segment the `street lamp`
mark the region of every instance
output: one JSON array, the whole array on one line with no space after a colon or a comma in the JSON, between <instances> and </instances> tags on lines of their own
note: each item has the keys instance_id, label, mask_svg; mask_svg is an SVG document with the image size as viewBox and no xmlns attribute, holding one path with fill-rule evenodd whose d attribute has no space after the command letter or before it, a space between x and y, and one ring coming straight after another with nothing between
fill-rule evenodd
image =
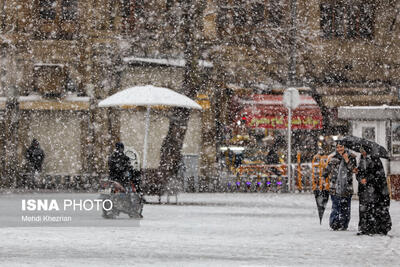
<instances>
[{"instance_id":1,"label":"street lamp","mask_svg":"<svg viewBox=\"0 0 400 267\"><path fill-rule=\"evenodd\" d=\"M300 103L300 98L298 90L295 88L289 88L285 90L283 97L283 102L287 109L288 107L288 158L287 162L288 178L288 189L290 192L292 183L291 180L291 133L292 115L291 117L292 110L297 108Z\"/></svg>"}]
</instances>

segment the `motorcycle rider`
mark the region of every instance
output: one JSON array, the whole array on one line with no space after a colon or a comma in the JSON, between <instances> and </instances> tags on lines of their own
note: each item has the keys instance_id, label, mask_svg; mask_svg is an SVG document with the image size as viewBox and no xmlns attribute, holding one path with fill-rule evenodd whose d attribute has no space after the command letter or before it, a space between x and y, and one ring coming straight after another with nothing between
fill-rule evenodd
<instances>
[{"instance_id":1,"label":"motorcycle rider","mask_svg":"<svg viewBox=\"0 0 400 267\"><path fill-rule=\"evenodd\" d=\"M141 179L140 181L141 171L136 170L132 167L130 159L124 152L124 145L120 142L115 143L115 148L113 152L110 156L108 160L110 179L117 182L124 188L126 193L131 193L133 189L131 184L133 184L138 197L139 201L143 203L143 197L141 191L140 185ZM141 218L144 217L140 214L136 214Z\"/></svg>"},{"instance_id":2,"label":"motorcycle rider","mask_svg":"<svg viewBox=\"0 0 400 267\"><path fill-rule=\"evenodd\" d=\"M132 182L135 187L137 193L142 195L141 185L141 177L142 173L141 170L134 169L131 163L130 159L124 152L124 146L122 142L117 142L115 146L115 150L114 151L109 158L108 163L109 165L110 179L118 182L125 188L130 187Z\"/></svg>"},{"instance_id":3,"label":"motorcycle rider","mask_svg":"<svg viewBox=\"0 0 400 267\"><path fill-rule=\"evenodd\" d=\"M129 157L125 155L124 150L124 146L122 142L117 142L115 145L115 149L108 159L109 171L110 179L118 182L125 188L129 186L130 184L131 177L132 171L132 166L131 166Z\"/></svg>"}]
</instances>

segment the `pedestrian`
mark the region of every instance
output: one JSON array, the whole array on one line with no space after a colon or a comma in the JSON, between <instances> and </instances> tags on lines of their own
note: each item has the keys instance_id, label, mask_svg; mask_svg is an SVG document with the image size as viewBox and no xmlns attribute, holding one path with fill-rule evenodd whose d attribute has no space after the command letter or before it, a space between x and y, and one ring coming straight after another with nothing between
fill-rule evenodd
<instances>
[{"instance_id":1,"label":"pedestrian","mask_svg":"<svg viewBox=\"0 0 400 267\"><path fill-rule=\"evenodd\" d=\"M266 164L277 165L275 164L280 164L279 156L276 150L277 149L274 145L269 151L265 159Z\"/></svg>"},{"instance_id":2,"label":"pedestrian","mask_svg":"<svg viewBox=\"0 0 400 267\"><path fill-rule=\"evenodd\" d=\"M34 184L35 180L39 180L41 171L42 171L42 167L45 156L45 154L39 143L37 139L33 139L25 154L26 164L27 171L31 178L31 179L32 180L28 182Z\"/></svg>"},{"instance_id":3,"label":"pedestrian","mask_svg":"<svg viewBox=\"0 0 400 267\"><path fill-rule=\"evenodd\" d=\"M276 165L280 164L280 161L278 153L277 154L278 146L276 142L275 142L270 149L268 153L265 158L265 163L268 165ZM281 176L282 172L281 173L281 168L278 166L269 166L268 169L272 175Z\"/></svg>"},{"instance_id":4,"label":"pedestrian","mask_svg":"<svg viewBox=\"0 0 400 267\"><path fill-rule=\"evenodd\" d=\"M341 143L339 139L336 143L336 153L331 157L327 166L322 175L325 180L329 177L330 182L329 185L329 190L332 202L332 209L329 221L330 227L334 230L347 230L349 224L351 213L351 200L353 192L352 176L356 166L356 156L350 153Z\"/></svg>"},{"instance_id":5,"label":"pedestrian","mask_svg":"<svg viewBox=\"0 0 400 267\"><path fill-rule=\"evenodd\" d=\"M390 201L386 177L381 160L379 158L368 155L365 149L361 149L361 156L357 171L357 172L359 203L359 216L358 235L364 235L381 234L386 235L391 229L391 219L389 211Z\"/></svg>"},{"instance_id":6,"label":"pedestrian","mask_svg":"<svg viewBox=\"0 0 400 267\"><path fill-rule=\"evenodd\" d=\"M119 182L122 186L126 187L129 186L130 180L132 166L131 166L129 157L125 155L124 150L124 146L122 142L118 142L115 144L115 148L113 152L110 156L108 160L109 172L110 178L111 180Z\"/></svg>"}]
</instances>

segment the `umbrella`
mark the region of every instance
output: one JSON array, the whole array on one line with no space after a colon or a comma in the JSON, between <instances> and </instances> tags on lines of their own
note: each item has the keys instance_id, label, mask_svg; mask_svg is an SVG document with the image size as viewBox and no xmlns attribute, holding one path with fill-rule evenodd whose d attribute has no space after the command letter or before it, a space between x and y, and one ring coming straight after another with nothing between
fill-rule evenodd
<instances>
[{"instance_id":1,"label":"umbrella","mask_svg":"<svg viewBox=\"0 0 400 267\"><path fill-rule=\"evenodd\" d=\"M142 86L137 86L126 89L114 94L99 102L99 107L111 107L118 106L124 108L133 108L139 106L144 106L147 108L146 115L145 131L143 151L143 168L146 168L147 146L150 116L150 108L156 106L168 106L189 108L198 109L202 109L201 106L191 99L170 89L161 87L157 87L150 85L146 85Z\"/></svg>"},{"instance_id":2,"label":"umbrella","mask_svg":"<svg viewBox=\"0 0 400 267\"><path fill-rule=\"evenodd\" d=\"M348 148L357 152L359 152L362 147L367 153L373 157L382 158L389 158L389 154L387 150L382 146L378 144L377 143L363 138L352 136L347 136L340 140L339 139L339 143Z\"/></svg>"},{"instance_id":3,"label":"umbrella","mask_svg":"<svg viewBox=\"0 0 400 267\"><path fill-rule=\"evenodd\" d=\"M321 190L317 189L319 190L314 190L314 193L318 210L319 220L320 218L320 223L321 225L323 215L328 201L329 199L329 191L327 190Z\"/></svg>"}]
</instances>

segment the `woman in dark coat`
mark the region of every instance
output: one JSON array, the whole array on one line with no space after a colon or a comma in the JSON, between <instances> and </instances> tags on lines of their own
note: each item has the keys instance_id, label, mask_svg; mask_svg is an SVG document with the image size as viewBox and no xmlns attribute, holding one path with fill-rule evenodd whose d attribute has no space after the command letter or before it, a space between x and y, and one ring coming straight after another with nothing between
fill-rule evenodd
<instances>
[{"instance_id":1,"label":"woman in dark coat","mask_svg":"<svg viewBox=\"0 0 400 267\"><path fill-rule=\"evenodd\" d=\"M381 160L376 157L372 157L362 150L362 153L358 168L357 179L359 183L358 191L359 197L359 213L360 217L359 226L359 234L381 234L386 235L391 229L391 218L389 212L390 200L385 172Z\"/></svg>"},{"instance_id":2,"label":"woman in dark coat","mask_svg":"<svg viewBox=\"0 0 400 267\"><path fill-rule=\"evenodd\" d=\"M41 149L40 145L37 139L33 139L30 146L27 150L25 156L27 163L28 172L33 173L38 173L42 171L43 159L44 161L45 155L43 149Z\"/></svg>"}]
</instances>

